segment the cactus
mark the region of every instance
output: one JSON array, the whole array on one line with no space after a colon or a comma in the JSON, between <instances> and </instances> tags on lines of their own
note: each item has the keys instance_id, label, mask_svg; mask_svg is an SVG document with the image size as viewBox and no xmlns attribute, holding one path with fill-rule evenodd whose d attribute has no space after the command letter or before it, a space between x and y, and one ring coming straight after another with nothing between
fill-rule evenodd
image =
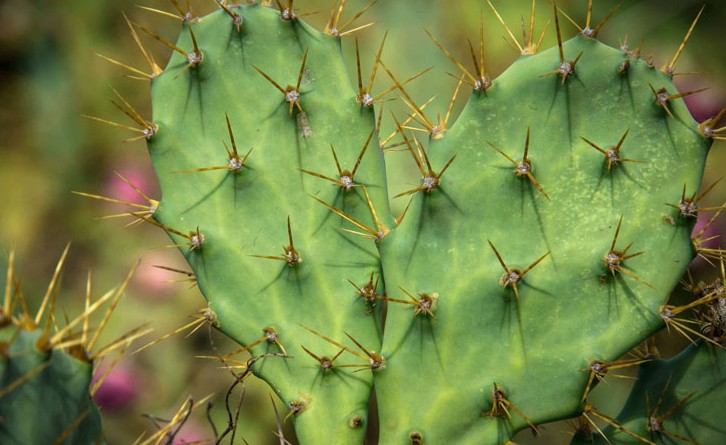
<instances>
[{"instance_id":1,"label":"cactus","mask_svg":"<svg viewBox=\"0 0 726 445\"><path fill-rule=\"evenodd\" d=\"M651 432L633 420L644 393L651 394L682 361L711 369L715 387L725 376L710 360L722 360L723 317L706 314L723 301L723 286L700 290L692 304L672 306L667 299L696 253L723 262L722 252L703 247L703 232L691 237L697 213L713 210L699 206L703 170L712 140L722 138L718 115L701 125L693 120L681 98L700 91L678 92L670 79L692 26L674 58L659 70L636 50L608 47L596 35L612 14L593 28L589 19L574 38L562 41L564 13L552 8L558 46L541 51L532 26L522 44L506 29L522 56L495 80L486 72L482 30L471 50L475 68L472 72L430 35L460 72L456 91L473 90L456 123L449 123L450 112L432 121L406 90L406 84L386 62L382 42L369 77L357 69L357 88L352 87L340 51L341 37L355 30L350 22L340 25L344 2L337 4L324 31L315 30L294 13L292 1L272 7L219 1L215 11L199 19L172 0L184 25L175 44L129 20L130 31L150 64L150 73L126 67L151 80L152 118L147 120L118 94L117 106L138 125L129 128L146 140L163 196L129 211L129 215L164 229L183 253L208 304L203 319L243 346L219 359L228 365L240 365L266 381L285 403L300 443L362 444L368 425L369 402L375 390L381 444L504 443L520 430L583 414L598 440L648 442ZM612 369L638 365L644 367L631 399L618 421L599 413L588 401L589 390ZM393 194L406 202L402 215L391 214L383 153L403 150L420 172L420 184ZM701 344L661 367L650 350L635 359L617 360L666 326ZM371 91L375 76L388 76L410 112L406 120L393 116L397 131L383 142L379 133L384 94ZM140 43L144 34L174 50L166 68L161 69ZM667 387L680 394L703 383L685 377ZM680 404L685 413L693 400L675 401L668 395L660 406ZM702 315L694 321L675 316L693 309ZM420 142L410 130L416 124L429 141ZM610 421L613 428L597 432L597 419ZM695 418L710 406L693 406ZM244 362L242 352L250 352L256 360ZM687 428L673 433L688 439Z\"/></svg>"},{"instance_id":2,"label":"cactus","mask_svg":"<svg viewBox=\"0 0 726 445\"><path fill-rule=\"evenodd\" d=\"M104 379L92 383L94 361L118 351L122 354L136 338L149 332L144 329L136 329L108 344L98 348L99 336L127 286L133 270L120 285L108 292L92 303L89 277L85 311L58 330L54 316L60 279L68 251L68 246L60 259L37 313L33 317L28 311L14 266L14 253L10 254L0 318L0 441L4 444L90 444L105 443L100 412L91 397ZM107 302L109 306L96 330L89 325L89 318Z\"/></svg>"},{"instance_id":3,"label":"cactus","mask_svg":"<svg viewBox=\"0 0 726 445\"><path fill-rule=\"evenodd\" d=\"M717 405L724 400L724 393L722 372L724 353L714 354L713 350L701 343L697 345L691 345L677 356L669 360L659 360L643 364L637 376L637 380L625 405L614 423L604 431L611 443L643 443L638 437L648 439L655 443L665 443L672 441L690 443L719 443L724 438L724 432L719 423L722 419ZM591 436L592 431L579 431L572 443L607 443L601 435ZM693 427L696 422L699 426Z\"/></svg>"}]
</instances>

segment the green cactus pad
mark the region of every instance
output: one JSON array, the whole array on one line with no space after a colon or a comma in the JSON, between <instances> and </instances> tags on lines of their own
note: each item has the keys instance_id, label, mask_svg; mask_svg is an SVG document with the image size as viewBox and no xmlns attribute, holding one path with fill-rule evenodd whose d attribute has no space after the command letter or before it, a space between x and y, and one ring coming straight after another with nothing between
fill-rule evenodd
<instances>
[{"instance_id":1,"label":"green cactus pad","mask_svg":"<svg viewBox=\"0 0 726 445\"><path fill-rule=\"evenodd\" d=\"M308 331L306 327L357 351L357 347L345 336L349 334L369 350L381 349L380 303L374 309L357 293L372 277L382 291L380 260L373 242L340 230L341 220L314 197L375 228L362 185L366 188L383 225L394 226L388 207L382 154L374 135L352 180L357 185L347 189L303 170L339 180L331 145L343 170L352 171L375 125L373 111L358 104L340 53L339 40L315 30L300 21L283 21L277 11L257 6L245 6L235 10L245 21L239 33L228 15L219 9L192 26L204 61L188 70L185 58L175 53L164 73L152 82L153 120L160 128L148 145L163 194L154 219L184 234L198 229L205 242L190 250L189 239L174 235L194 269L199 286L217 315L219 329L244 345L253 345L252 354L286 353L289 358L269 357L255 363L254 373L269 382L294 415L298 435L302 442L361 443L373 379L366 361L347 352L336 359L333 370L326 371L302 346L320 358L335 356L341 349ZM229 165L224 143L232 150L225 114L228 118L240 155L253 149L240 171L223 168L215 171L187 172L195 169ZM300 82L298 104L292 103L260 71L275 81L283 90ZM285 261L288 245L288 218L296 253L302 261ZM188 50L194 46L186 29L176 45ZM263 340L267 328L273 328L278 342ZM361 365L358 370L337 365Z\"/></svg>"},{"instance_id":2,"label":"green cactus pad","mask_svg":"<svg viewBox=\"0 0 726 445\"><path fill-rule=\"evenodd\" d=\"M96 444L104 442L100 413L89 394L93 368L91 363L79 360L57 349L45 354L35 347L41 332L18 331L13 326L0 329L0 342L13 340L5 355L0 360L0 390L14 387L0 398L0 443L11 445L44 444ZM17 384L25 376L33 376ZM60 439L65 435L65 440Z\"/></svg>"},{"instance_id":3,"label":"green cactus pad","mask_svg":"<svg viewBox=\"0 0 726 445\"><path fill-rule=\"evenodd\" d=\"M726 399L726 355L722 349L716 349L700 341L668 360L658 360L641 365L636 382L625 405L616 420L627 431L658 444L665 443L689 443L712 444L721 443L726 432L723 423L723 403ZM607 442L598 433L589 438L578 435L572 443L589 443L634 444L643 442L621 430L610 427L603 430L607 438Z\"/></svg>"},{"instance_id":4,"label":"green cactus pad","mask_svg":"<svg viewBox=\"0 0 726 445\"><path fill-rule=\"evenodd\" d=\"M692 222L681 219L666 203L678 203L683 188L698 190L710 141L703 137L681 100L669 104L674 119L656 104L650 86L676 91L666 76L634 58L625 74L618 70L629 55L581 35L563 44L567 60L581 57L564 83L558 75L545 75L561 66L557 48L517 60L485 93L474 93L454 126L440 140L432 140L427 153L434 171L456 156L435 190L417 192L404 223L380 244L389 296L403 295L399 287L413 293L438 293L435 317L414 315L407 305L389 304L383 350L388 366L375 380L381 420L381 444L409 444L412 430L420 434L424 443L500 443L526 426L575 416L581 409L580 399L589 374L583 371L592 360L613 360L663 326L658 310L694 256L690 241ZM515 165L492 146L521 162L529 128L531 172L540 189L526 175L515 175ZM606 151L617 144L627 131L619 156L640 161L614 163L608 171L606 156L581 138L585 138ZM510 272L516 268L517 297L512 286L502 287L505 271L489 243L494 245ZM495 383L503 392L510 414L493 408L492 393ZM612 273L605 261L621 219L615 254ZM548 252L548 256L522 276L522 272Z\"/></svg>"}]
</instances>

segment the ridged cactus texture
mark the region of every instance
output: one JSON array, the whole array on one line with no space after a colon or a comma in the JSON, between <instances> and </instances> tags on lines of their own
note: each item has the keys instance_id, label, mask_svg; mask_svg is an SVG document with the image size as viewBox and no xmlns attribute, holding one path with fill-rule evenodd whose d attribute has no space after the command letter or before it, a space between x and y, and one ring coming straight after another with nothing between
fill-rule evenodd
<instances>
[{"instance_id":1,"label":"ridged cactus texture","mask_svg":"<svg viewBox=\"0 0 726 445\"><path fill-rule=\"evenodd\" d=\"M111 343L99 347L99 336L127 286L130 274L124 282L95 301L91 301L89 286L85 311L59 328L55 310L61 273L68 249L67 248L60 260L37 313L30 315L21 289L19 275L14 272L14 256L11 252L4 290L4 297L0 313L0 443L11 445L50 444L97 444L106 443L99 410L91 398L105 376L98 383L93 381L94 362L107 355L126 350L131 342L148 331L134 330ZM105 304L107 308L99 324L89 325L90 316Z\"/></svg>"},{"instance_id":2,"label":"ridged cactus texture","mask_svg":"<svg viewBox=\"0 0 726 445\"><path fill-rule=\"evenodd\" d=\"M421 170L421 184L399 191L408 211L394 218L390 211L384 159L370 90L353 88L341 56L338 30L317 31L295 16L291 9L227 3L200 20L186 20L167 67L152 74L153 119L141 122L163 195L152 216L136 215L165 228L184 253L209 304L213 325L262 358L252 364L253 373L267 381L287 406L300 443L362 444L373 390L377 401L381 444L502 444L521 429L580 415L602 422L584 395L607 371L598 371L674 321L663 305L696 253L691 237L695 211L689 213L687 197L699 189L712 136L691 117L671 80L672 63L662 72L626 48L612 48L597 40L592 29L541 53L531 41L520 58L494 81L486 76L481 59L475 75L462 75L463 89L474 89L456 123L433 122L414 104L382 55L375 67L393 79L416 118L431 136L425 148L400 125L396 140ZM708 391L689 371L669 378L686 363L709 370L712 386L724 385L723 352L705 343L664 364L648 363L636 388L620 423L643 438L651 437L641 420L644 392L662 412L693 390ZM682 404L678 411L703 419L712 404L697 405L698 394ZM638 440L613 428L611 443ZM686 438L699 428L674 430ZM707 293L707 303L724 294Z\"/></svg>"}]
</instances>

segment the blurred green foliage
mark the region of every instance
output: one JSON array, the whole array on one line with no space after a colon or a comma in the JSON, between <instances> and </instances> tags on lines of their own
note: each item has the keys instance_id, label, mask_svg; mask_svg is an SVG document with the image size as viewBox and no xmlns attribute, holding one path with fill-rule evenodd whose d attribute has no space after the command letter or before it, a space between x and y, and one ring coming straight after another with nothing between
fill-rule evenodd
<instances>
[{"instance_id":1,"label":"blurred green foliage","mask_svg":"<svg viewBox=\"0 0 726 445\"><path fill-rule=\"evenodd\" d=\"M61 309L73 313L82 304L87 270L93 271L95 289L107 289L141 256L141 268L106 333L109 338L144 322L153 325L156 338L190 321L189 317L205 304L198 291L187 284L164 283L180 277L152 266L161 264L185 270L183 259L175 250L159 248L170 243L164 234L146 224L125 228L130 219L93 220L118 211L112 206L70 194L74 190L115 197L130 196L130 190L113 173L119 172L143 188L152 197L159 197L144 142L121 143L128 133L80 117L85 114L124 122L111 103L113 85L145 116L149 115L149 83L126 78L123 70L93 55L98 52L133 66L145 66L122 17L121 10L173 41L180 25L172 19L141 10L135 1L86 0L43 1L5 0L0 3L0 263L2 267L10 247L15 246L26 296L34 308L46 284L38 277L48 277L65 243L73 241L70 260L61 291ZM359 22L374 21L375 27L358 33L366 73L385 30L390 32L383 58L402 78L433 65L433 70L409 88L419 103L436 94L433 108L444 111L456 81L446 74L458 71L423 33L426 28L463 62L469 60L466 38L476 38L481 14L485 25L486 58L491 75L500 74L518 55L503 39L504 32L483 0L380 0ZM613 46L626 39L631 46L641 46L643 55L652 55L659 66L672 56L701 5L707 8L678 65L678 71L702 74L676 77L681 90L712 87L687 102L698 121L715 115L726 101L726 58L723 51L723 25L726 21L726 1L627 0L599 37ZM194 357L210 353L206 328L185 340L180 336L122 360L118 367L132 375L135 393L129 404L104 412L109 443L130 443L146 429L154 429L141 413L168 416L192 393L197 400L211 392L219 393L213 413L219 426L226 422L223 397L233 378L213 362ZM251 444L275 443L273 414L264 384L249 383L239 431ZM407 156L387 156L391 191L403 188L395 185L415 181L417 175ZM596 391L599 409L614 416L630 384L612 380L605 391ZM318 12L303 18L322 29L332 6L332 0L297 0L298 13ZM514 31L529 12L528 1L501 0L494 3ZM710 155L705 183L710 184L721 176L726 160L724 143L716 142ZM544 427L546 435L536 443L563 443L572 430L566 423ZM562 0L557 4L579 23L584 22L587 0ZM201 415L189 421L186 428L200 438L210 438L213 432ZM726 183L719 183L704 201L703 206L720 206L726 199ZM150 39L143 40L163 67L170 51ZM595 0L594 21L598 21L616 5L615 0ZM355 66L353 37L344 37L342 47L352 74ZM537 31L552 14L549 2L539 1ZM201 15L215 7L211 1L192 1L193 10ZM172 11L171 4L162 0L145 0L140 4ZM659 342L665 356L680 348L683 342ZM351 14L367 3L362 0L349 0L346 10ZM551 25L543 46L555 45L554 31ZM564 35L573 35L576 29L563 21ZM222 338L214 337L217 347L231 349ZM712 273L696 263L696 275ZM517 443L528 443L528 434L519 434ZM382 135L393 127L385 118ZM400 103L385 107L402 112ZM381 75L377 89L386 85Z\"/></svg>"}]
</instances>

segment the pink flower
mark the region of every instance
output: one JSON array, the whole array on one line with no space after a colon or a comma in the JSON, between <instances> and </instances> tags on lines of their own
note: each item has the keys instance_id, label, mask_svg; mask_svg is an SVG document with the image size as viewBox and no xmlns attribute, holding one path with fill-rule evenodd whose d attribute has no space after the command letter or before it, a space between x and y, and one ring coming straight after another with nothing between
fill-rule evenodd
<instances>
[{"instance_id":1,"label":"pink flower","mask_svg":"<svg viewBox=\"0 0 726 445\"><path fill-rule=\"evenodd\" d=\"M121 409L130 403L138 394L138 389L137 380L129 369L118 366L111 370L93 396L95 402L103 411L111 411ZM96 372L92 381L92 386L103 376L108 367L102 366Z\"/></svg>"},{"instance_id":2,"label":"pink flower","mask_svg":"<svg viewBox=\"0 0 726 445\"><path fill-rule=\"evenodd\" d=\"M721 99L723 95L721 91L706 90L702 92L690 95L684 97L684 101L694 119L699 123L711 118L715 117L724 106L724 104ZM697 82L689 81L679 82L678 89L682 92L694 91L703 88L703 85L707 85L710 83L704 80ZM717 82L712 83L717 85Z\"/></svg>"},{"instance_id":3,"label":"pink flower","mask_svg":"<svg viewBox=\"0 0 726 445\"><path fill-rule=\"evenodd\" d=\"M112 174L108 179L106 186L107 192L107 196L127 202L137 203L146 205L147 203L136 191L116 174ZM117 172L140 190L148 195L150 187L150 182L147 174L138 169L123 169Z\"/></svg>"},{"instance_id":4,"label":"pink flower","mask_svg":"<svg viewBox=\"0 0 726 445\"><path fill-rule=\"evenodd\" d=\"M717 223L712 223L699 238L704 241L701 242L701 247L710 248L718 248L720 243L720 231ZM713 215L709 214L699 213L697 221L692 232L692 237L698 235L708 222Z\"/></svg>"},{"instance_id":5,"label":"pink flower","mask_svg":"<svg viewBox=\"0 0 726 445\"><path fill-rule=\"evenodd\" d=\"M718 249L720 246L720 228L717 221L708 227L699 237L699 247L709 249ZM691 235L693 237L698 236L713 215L711 214L699 213L698 218ZM704 259L699 255L692 262L691 267L696 267L704 265Z\"/></svg>"},{"instance_id":6,"label":"pink flower","mask_svg":"<svg viewBox=\"0 0 726 445\"><path fill-rule=\"evenodd\" d=\"M182 273L164 269L161 267L169 267L181 271L191 271L189 266L179 261L178 253L170 249L163 250L151 251L145 255L134 276L133 283L135 289L134 296L150 297L162 299L170 298L178 295L180 291L192 286L193 282L185 281L189 276ZM173 282L177 280L181 280L181 282Z\"/></svg>"},{"instance_id":7,"label":"pink flower","mask_svg":"<svg viewBox=\"0 0 726 445\"><path fill-rule=\"evenodd\" d=\"M202 427L191 419L187 422L186 422L174 439L173 445L182 445L186 444L204 442L209 440L209 435L202 432Z\"/></svg>"}]
</instances>

